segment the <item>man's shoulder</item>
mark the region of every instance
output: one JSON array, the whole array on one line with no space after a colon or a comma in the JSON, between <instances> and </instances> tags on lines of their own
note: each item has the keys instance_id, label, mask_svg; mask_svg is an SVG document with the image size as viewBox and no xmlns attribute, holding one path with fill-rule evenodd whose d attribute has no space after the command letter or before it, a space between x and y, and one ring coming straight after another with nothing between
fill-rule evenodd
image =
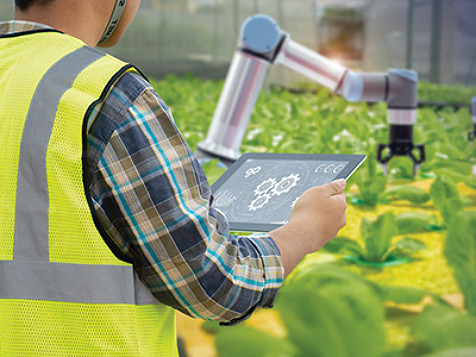
<instances>
[{"instance_id":1,"label":"man's shoulder","mask_svg":"<svg viewBox=\"0 0 476 357\"><path fill-rule=\"evenodd\" d=\"M106 100L112 97L119 99L125 104L126 103L132 105L144 91L152 88L150 83L141 75L134 71L128 71L120 77L115 85L113 86L110 94Z\"/></svg>"}]
</instances>

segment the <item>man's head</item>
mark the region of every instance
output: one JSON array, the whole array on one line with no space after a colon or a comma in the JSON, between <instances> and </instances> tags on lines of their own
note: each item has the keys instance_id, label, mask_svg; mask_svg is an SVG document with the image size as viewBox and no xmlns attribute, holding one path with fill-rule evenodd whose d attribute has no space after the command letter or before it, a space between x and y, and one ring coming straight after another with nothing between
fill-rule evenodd
<instances>
[{"instance_id":1,"label":"man's head","mask_svg":"<svg viewBox=\"0 0 476 357\"><path fill-rule=\"evenodd\" d=\"M34 4L35 5L45 5L51 2L53 0L15 0L15 4L17 8L24 11L25 10L30 6Z\"/></svg>"},{"instance_id":2,"label":"man's head","mask_svg":"<svg viewBox=\"0 0 476 357\"><path fill-rule=\"evenodd\" d=\"M91 46L96 46L99 42L106 32L109 37L99 45L102 47L109 47L115 45L120 39L135 16L141 0L40 0L15 0L16 9L15 18L18 19L40 22L65 32L82 39ZM110 26L113 13L115 9L124 10L116 26ZM114 28L113 32L110 31Z\"/></svg>"}]
</instances>

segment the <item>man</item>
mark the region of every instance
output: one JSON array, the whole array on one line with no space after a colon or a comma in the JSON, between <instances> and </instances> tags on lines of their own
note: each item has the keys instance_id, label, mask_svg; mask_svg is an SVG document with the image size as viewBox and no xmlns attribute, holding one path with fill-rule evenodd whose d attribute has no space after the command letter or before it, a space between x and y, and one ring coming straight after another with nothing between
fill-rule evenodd
<instances>
[{"instance_id":1,"label":"man","mask_svg":"<svg viewBox=\"0 0 476 357\"><path fill-rule=\"evenodd\" d=\"M15 20L0 24L0 264L0 356L171 356L176 354L175 343L174 308L194 317L236 323L246 318L258 307L271 307L283 279L306 254L318 250L345 225L345 181L338 181L308 190L296 203L288 223L263 238L236 237L229 234L226 219L210 203L210 188L198 162L180 134L167 107L136 69L93 48L97 45L112 46L118 41L136 14L140 0L16 0Z\"/></svg>"}]
</instances>

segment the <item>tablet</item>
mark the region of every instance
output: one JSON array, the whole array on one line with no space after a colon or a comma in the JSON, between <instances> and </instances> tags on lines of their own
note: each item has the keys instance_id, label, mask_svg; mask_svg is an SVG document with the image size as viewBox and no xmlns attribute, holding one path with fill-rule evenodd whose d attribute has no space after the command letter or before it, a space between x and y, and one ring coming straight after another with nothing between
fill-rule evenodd
<instances>
[{"instance_id":1,"label":"tablet","mask_svg":"<svg viewBox=\"0 0 476 357\"><path fill-rule=\"evenodd\" d=\"M309 188L327 183L340 178L346 179L365 161L366 155L337 155L248 153L241 156L212 186L212 190L214 197L213 206L224 213L228 221L230 230L253 232L268 232L288 222L292 208L299 197Z\"/></svg>"}]
</instances>

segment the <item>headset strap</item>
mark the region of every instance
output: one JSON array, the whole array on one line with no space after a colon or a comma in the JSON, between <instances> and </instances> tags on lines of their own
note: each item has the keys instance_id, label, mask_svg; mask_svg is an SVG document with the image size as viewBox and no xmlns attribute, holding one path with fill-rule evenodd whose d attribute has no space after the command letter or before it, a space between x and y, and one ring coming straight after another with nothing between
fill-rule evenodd
<instances>
[{"instance_id":1,"label":"headset strap","mask_svg":"<svg viewBox=\"0 0 476 357\"><path fill-rule=\"evenodd\" d=\"M116 4L115 5L114 10L103 34L99 42L99 45L107 41L111 36L114 32L123 14L127 1L128 0L116 0Z\"/></svg>"}]
</instances>

